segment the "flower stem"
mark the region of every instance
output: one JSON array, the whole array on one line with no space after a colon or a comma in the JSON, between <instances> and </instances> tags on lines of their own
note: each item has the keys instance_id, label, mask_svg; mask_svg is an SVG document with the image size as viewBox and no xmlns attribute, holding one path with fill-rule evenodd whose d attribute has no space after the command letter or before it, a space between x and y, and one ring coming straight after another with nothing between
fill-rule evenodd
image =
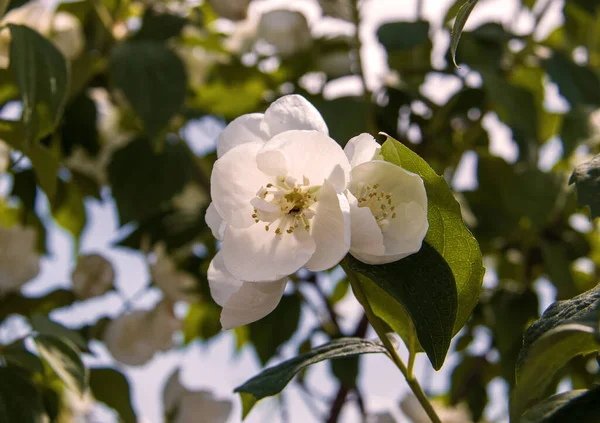
<instances>
[{"instance_id":1,"label":"flower stem","mask_svg":"<svg viewBox=\"0 0 600 423\"><path fill-rule=\"evenodd\" d=\"M388 355L404 376L410 388L429 417L433 423L442 423L432 406L416 378L412 375L412 366L414 363L414 358L411 359L412 363L410 372L398 354L389 337L387 336L386 331L379 318L375 315L363 290L360 280L354 272L348 268L349 267L342 261L342 266L345 271L357 299L364 309L368 319L387 351ZM415 356L412 352L410 356Z\"/></svg>"}]
</instances>

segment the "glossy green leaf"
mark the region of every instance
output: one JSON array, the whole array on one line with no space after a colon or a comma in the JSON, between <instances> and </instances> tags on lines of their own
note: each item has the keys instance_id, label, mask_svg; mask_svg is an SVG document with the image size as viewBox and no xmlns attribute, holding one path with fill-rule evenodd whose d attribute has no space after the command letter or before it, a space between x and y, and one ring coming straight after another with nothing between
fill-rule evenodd
<instances>
[{"instance_id":1,"label":"glossy green leaf","mask_svg":"<svg viewBox=\"0 0 600 423\"><path fill-rule=\"evenodd\" d=\"M5 362L10 366L17 366L34 373L41 373L43 370L43 365L39 357L28 350L25 345L25 338L13 342L5 346L0 346L0 356L4 358Z\"/></svg>"},{"instance_id":2,"label":"glossy green leaf","mask_svg":"<svg viewBox=\"0 0 600 423\"><path fill-rule=\"evenodd\" d=\"M80 357L81 353L79 349L70 341L66 338L58 338L54 336L38 334L34 338L39 353L43 360L56 374L64 383L67 388L78 395L83 396L87 390L89 377L88 371Z\"/></svg>"},{"instance_id":3,"label":"glossy green leaf","mask_svg":"<svg viewBox=\"0 0 600 423\"><path fill-rule=\"evenodd\" d=\"M263 318L249 325L249 338L253 345L259 359L263 366L272 357L276 354L280 346L291 338L296 331L299 323L301 310L301 303L298 295L287 295L282 297L281 301L273 311Z\"/></svg>"},{"instance_id":4,"label":"glossy green leaf","mask_svg":"<svg viewBox=\"0 0 600 423\"><path fill-rule=\"evenodd\" d=\"M43 400L39 392L32 383L28 380L23 372L18 369L0 367L0 422L7 423L49 423L49 419L45 411Z\"/></svg>"},{"instance_id":5,"label":"glossy green leaf","mask_svg":"<svg viewBox=\"0 0 600 423\"><path fill-rule=\"evenodd\" d=\"M589 390L575 390L555 395L537 404L525 413L518 422L520 423L556 423L571 422L592 423L600 421L600 387L597 386Z\"/></svg>"},{"instance_id":6,"label":"glossy green leaf","mask_svg":"<svg viewBox=\"0 0 600 423\"><path fill-rule=\"evenodd\" d=\"M57 176L60 165L58 154L59 153L37 142L36 141L26 153L30 159L38 180L38 183L46 194L50 202L53 203L56 193L58 184L58 180Z\"/></svg>"},{"instance_id":7,"label":"glossy green leaf","mask_svg":"<svg viewBox=\"0 0 600 423\"><path fill-rule=\"evenodd\" d=\"M479 0L466 0L464 4L460 8L457 13L455 22L452 29L450 49L453 62L456 67L459 67L456 61L456 51L465 25L471 13Z\"/></svg>"},{"instance_id":8,"label":"glossy green leaf","mask_svg":"<svg viewBox=\"0 0 600 423\"><path fill-rule=\"evenodd\" d=\"M600 154L591 160L577 166L570 177L569 184L575 183L577 190L577 196L579 207L589 206L592 218L600 217Z\"/></svg>"},{"instance_id":9,"label":"glossy green leaf","mask_svg":"<svg viewBox=\"0 0 600 423\"><path fill-rule=\"evenodd\" d=\"M450 268L442 256L428 243L424 242L421 249L416 253L405 258L391 263L379 265L367 265L349 255L346 259L349 269L369 278L380 288L388 294L398 303L393 309L403 308L411 318L421 345L435 369L439 370L442 366L449 348L453 333L457 310L457 291L455 279Z\"/></svg>"},{"instance_id":10,"label":"glossy green leaf","mask_svg":"<svg viewBox=\"0 0 600 423\"><path fill-rule=\"evenodd\" d=\"M235 392L240 393L243 405L243 416L245 417L256 403L260 399L280 393L298 372L311 365L325 360L374 353L386 353L386 349L381 344L357 338L341 338L316 348L307 353L298 356L267 369L235 389Z\"/></svg>"},{"instance_id":11,"label":"glossy green leaf","mask_svg":"<svg viewBox=\"0 0 600 423\"><path fill-rule=\"evenodd\" d=\"M118 371L110 368L92 368L90 371L90 377L89 384L91 392L96 400L103 403L117 412L123 423L135 423L138 421L131 403L131 393L129 383L126 377Z\"/></svg>"},{"instance_id":12,"label":"glossy green leaf","mask_svg":"<svg viewBox=\"0 0 600 423\"><path fill-rule=\"evenodd\" d=\"M87 343L81 334L62 325L52 320L48 317L37 313L32 315L30 321L33 331L43 335L47 335L59 338L65 338L69 340L79 348L83 350L87 348Z\"/></svg>"},{"instance_id":13,"label":"glossy green leaf","mask_svg":"<svg viewBox=\"0 0 600 423\"><path fill-rule=\"evenodd\" d=\"M436 174L434 170L421 158L405 146L389 136L387 141L382 145L382 153L385 159L421 176L424 181L428 199L428 214L429 228L425 241L435 249L441 255L451 268L456 284L456 289L458 293L458 306L453 334L457 333L466 323L478 301L483 281L484 270L481 253L477 241L466 227L463 221L460 207L443 177Z\"/></svg>"},{"instance_id":14,"label":"glossy green leaf","mask_svg":"<svg viewBox=\"0 0 600 423\"><path fill-rule=\"evenodd\" d=\"M69 87L69 70L67 61L57 48L48 40L34 30L26 26L8 24L11 33L10 52L10 68L16 79L23 107L22 118L26 138L29 144L53 131L57 125L64 109Z\"/></svg>"},{"instance_id":15,"label":"glossy green leaf","mask_svg":"<svg viewBox=\"0 0 600 423\"><path fill-rule=\"evenodd\" d=\"M131 41L119 45L113 49L110 59L110 73L116 87L122 91L135 111L142 120L149 135L154 138L164 129L174 115L181 111L185 97L187 84L185 68L178 56L163 43L147 41Z\"/></svg>"}]
</instances>

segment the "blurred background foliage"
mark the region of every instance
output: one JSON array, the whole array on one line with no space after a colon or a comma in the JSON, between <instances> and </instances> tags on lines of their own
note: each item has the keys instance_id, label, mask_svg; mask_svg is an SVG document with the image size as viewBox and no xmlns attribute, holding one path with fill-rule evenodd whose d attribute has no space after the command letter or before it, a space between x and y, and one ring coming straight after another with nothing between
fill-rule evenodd
<instances>
[{"instance_id":1,"label":"blurred background foliage","mask_svg":"<svg viewBox=\"0 0 600 423\"><path fill-rule=\"evenodd\" d=\"M415 20L385 22L376 29L376 38L388 57L377 83L367 83L362 71L370 69L356 29L362 14L344 0L319 0L320 17L342 29L338 34L314 35L303 12L288 10L291 3L247 17L248 0L171 1L85 0L58 4L53 14L75 18L44 33L33 20L23 21L51 40L68 60L68 91L55 119L42 102L35 112L36 126L19 113L23 100L18 62L0 70L0 137L4 142L4 196L0 204L0 273L0 322L5 322L0 351L4 361L23 369L0 376L0 389L20 389L51 417L67 419L70 413L63 386L51 377L39 377L39 359L28 350L26 340L10 336L10 317L16 314L26 317L36 337L65 333L47 314L92 297L64 287L33 297L21 293L21 285L37 275L36 267L22 262L47 254L46 227L49 215L75 240L74 262L79 255L78 242L91 218L86 212L85 202L114 202L122 229L114 247L134 250L146 256L152 278L167 299L188 304L180 310L182 336L170 348L182 348L194 341L205 342L217 336L236 336L238 349L250 347L264 366L296 332L304 307L320 319L299 350L309 349L317 333L332 338L347 335L363 336L368 326L363 318L352 332L341 330L335 305L348 294L348 282L342 278L335 287L324 287L315 274L300 271L277 309L260 321L227 334L220 330L219 309L209 294L205 270L218 247L203 219L210 195L210 169L216 157L212 141L222 126L239 115L264 110L275 98L288 93L301 93L319 109L328 124L331 136L342 145L360 132L385 132L413 149L456 188L466 222L480 243L489 273L478 307L454 344L459 363L451 373L450 390L439 400L446 405L466 404L474 422L480 420L489 401L486 385L498 376L514 387L514 371L525 328L539 316L540 279L556 288L556 299L567 299L594 287L598 279L600 260L600 232L586 210L578 208L574 189L566 183L574 167L600 151L600 4L594 0L523 0L517 12L528 16L532 24L527 32L491 20L464 32L456 56L460 69L454 68L448 48L434 52L433 27L417 9L422 2L399 2L394 7L414 7L418 14ZM91 393L101 402L116 409L124 422L136 421L129 400L127 379L116 369L91 368ZM341 386L325 418L335 422L346 401L362 401L357 382L359 359L333 361L330 370ZM69 332L69 344L88 354L91 340L104 340L114 312ZM597 381L597 364L587 356L572 361L558 378L571 380L575 389ZM499 156L489 140L502 128L516 147L516 154ZM538 28L550 7L562 7L563 22L542 37ZM469 166L477 171L466 189L459 186L459 170ZM462 1L455 1L444 14L445 37ZM486 348L469 348L482 330L492 336ZM8 1L7 15L28 4L24 0ZM341 82L357 87L338 96L332 88ZM8 55L6 29L0 35L0 54ZM39 196L48 198L48 209L40 213ZM30 266L26 276L6 269ZM51 74L53 67L40 65L40 75ZM320 299L316 304L304 294L308 289ZM433 79L438 89L423 89ZM360 7L369 7L379 0L367 0ZM9 231L27 231L27 237ZM110 283L101 293L115 289Z\"/></svg>"}]
</instances>

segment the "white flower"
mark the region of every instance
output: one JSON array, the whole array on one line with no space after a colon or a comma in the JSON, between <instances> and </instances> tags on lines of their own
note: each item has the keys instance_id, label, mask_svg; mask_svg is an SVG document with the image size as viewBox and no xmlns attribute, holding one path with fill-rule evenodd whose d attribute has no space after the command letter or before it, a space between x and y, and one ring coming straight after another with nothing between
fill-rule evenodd
<instances>
[{"instance_id":1,"label":"white flower","mask_svg":"<svg viewBox=\"0 0 600 423\"><path fill-rule=\"evenodd\" d=\"M102 295L112 288L115 276L115 272L111 263L105 258L98 254L83 255L79 258L76 266L71 275L73 287L73 291L76 296L81 299L87 299Z\"/></svg>"},{"instance_id":2,"label":"white flower","mask_svg":"<svg viewBox=\"0 0 600 423\"><path fill-rule=\"evenodd\" d=\"M211 195L213 202L206 213L206 221L216 238L222 241L222 250L212 263L209 281L213 293L223 290L217 284L236 287L216 301L224 304L226 314L228 303L256 300L257 291L267 287L246 287L246 282L259 283L270 281L283 285L282 280L302 267L315 271L326 270L338 264L348 251L350 244L349 204L343 193L349 176L350 165L342 150L336 142L327 136L327 127L317 110L301 96L290 95L281 98L272 104L264 114L252 114L241 116L229 124L222 133L217 144L218 159L215 163L211 177ZM269 290L271 296L279 295L274 302L265 302L274 308L281 296L282 288ZM243 301L243 295L254 296Z\"/></svg>"},{"instance_id":3,"label":"white flower","mask_svg":"<svg viewBox=\"0 0 600 423\"><path fill-rule=\"evenodd\" d=\"M309 26L305 16L299 12L286 9L279 9L264 13L261 17L258 26L258 37L275 47L278 53L284 56L291 56L301 51L308 49L312 42L312 38Z\"/></svg>"},{"instance_id":4,"label":"white flower","mask_svg":"<svg viewBox=\"0 0 600 423\"><path fill-rule=\"evenodd\" d=\"M428 229L427 212L427 198L423 180L417 175L407 171L394 164L380 160L380 147L370 134L362 134L348 141L345 151L352 166L351 179L346 193L350 204L352 241L350 252L354 257L368 264L381 264L395 261L419 251Z\"/></svg>"},{"instance_id":5,"label":"white flower","mask_svg":"<svg viewBox=\"0 0 600 423\"><path fill-rule=\"evenodd\" d=\"M83 50L85 41L81 22L74 16L66 12L60 12L56 13L43 2L38 0L33 0L23 5L8 12L0 22L0 26L10 24L25 25L35 30L50 40L62 53L67 59L72 59L78 56ZM7 68L9 63L9 54L10 34L8 30L3 30L0 34L0 68Z\"/></svg>"},{"instance_id":6,"label":"white flower","mask_svg":"<svg viewBox=\"0 0 600 423\"><path fill-rule=\"evenodd\" d=\"M152 310L138 310L118 317L110 322L103 336L106 347L117 361L127 365L143 365L153 357L156 352L170 350L173 346L173 334L181 328L181 321L173 314L173 302L163 300Z\"/></svg>"},{"instance_id":7,"label":"white flower","mask_svg":"<svg viewBox=\"0 0 600 423\"><path fill-rule=\"evenodd\" d=\"M237 21L242 20L246 18L248 6L251 0L208 0L209 4L211 5L214 10L216 14L222 17L233 21Z\"/></svg>"},{"instance_id":8,"label":"white flower","mask_svg":"<svg viewBox=\"0 0 600 423\"><path fill-rule=\"evenodd\" d=\"M174 301L184 301L189 302L197 300L199 295L198 290L198 283L195 277L186 272L178 270L174 261L167 255L164 243L158 243L154 249L154 261L150 267L150 272L153 280L163 292L166 297Z\"/></svg>"},{"instance_id":9,"label":"white flower","mask_svg":"<svg viewBox=\"0 0 600 423\"><path fill-rule=\"evenodd\" d=\"M37 233L34 229L17 224L10 227L0 226L0 294L11 292L18 291L22 285L37 276L40 270L39 263L40 257L36 250Z\"/></svg>"},{"instance_id":10,"label":"white flower","mask_svg":"<svg viewBox=\"0 0 600 423\"><path fill-rule=\"evenodd\" d=\"M447 407L440 403L433 400L432 405L437 415L443 423L472 423L472 416L466 404L462 403L452 407ZM412 423L430 423L431 421L417 399L413 394L408 394L401 402L400 406L404 414L409 418Z\"/></svg>"},{"instance_id":11,"label":"white flower","mask_svg":"<svg viewBox=\"0 0 600 423\"><path fill-rule=\"evenodd\" d=\"M176 371L168 380L163 391L163 402L165 413L167 417L166 421L170 423L224 423L227 421L232 409L232 402L225 400L217 400L211 392L202 390L192 391L185 388L179 381L179 371Z\"/></svg>"}]
</instances>

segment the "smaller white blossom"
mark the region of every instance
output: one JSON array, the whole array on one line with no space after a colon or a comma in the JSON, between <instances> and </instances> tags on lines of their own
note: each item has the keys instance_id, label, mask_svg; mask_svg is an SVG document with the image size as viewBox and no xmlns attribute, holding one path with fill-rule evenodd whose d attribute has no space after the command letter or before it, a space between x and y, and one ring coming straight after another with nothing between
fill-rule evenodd
<instances>
[{"instance_id":1,"label":"smaller white blossom","mask_svg":"<svg viewBox=\"0 0 600 423\"><path fill-rule=\"evenodd\" d=\"M85 44L83 30L81 23L76 17L69 13L61 11L56 13L53 9L43 2L39 0L33 0L17 8L11 10L4 16L0 22L0 27L8 24L25 25L35 30L50 40L61 52L68 59L73 59L80 55L83 50ZM9 63L10 30L5 29L0 32L0 68L7 68Z\"/></svg>"},{"instance_id":2,"label":"smaller white blossom","mask_svg":"<svg viewBox=\"0 0 600 423\"><path fill-rule=\"evenodd\" d=\"M380 160L380 147L370 134L362 134L348 141L345 151L352 166L351 177L346 194L350 203L352 240L350 252L355 258L369 264L382 264L396 261L420 250L424 238L428 230L427 209L427 196L422 178L414 173L409 172L394 164Z\"/></svg>"},{"instance_id":3,"label":"smaller white blossom","mask_svg":"<svg viewBox=\"0 0 600 423\"><path fill-rule=\"evenodd\" d=\"M182 385L179 380L179 370L172 374L167 382L163 391L163 403L167 423L226 423L232 410L232 401L216 399L212 392L204 390L189 390Z\"/></svg>"},{"instance_id":4,"label":"smaller white blossom","mask_svg":"<svg viewBox=\"0 0 600 423\"><path fill-rule=\"evenodd\" d=\"M106 330L103 337L106 347L117 361L124 364L133 366L142 365L149 361L156 352L170 350L173 346L173 336L175 332L181 329L182 323L174 314L172 301L164 300L157 304L153 310L138 310L122 315L111 321Z\"/></svg>"},{"instance_id":5,"label":"smaller white blossom","mask_svg":"<svg viewBox=\"0 0 600 423\"><path fill-rule=\"evenodd\" d=\"M258 26L258 37L275 47L278 53L283 56L288 57L308 49L312 43L312 38L309 26L305 16L299 12L286 9L277 9L262 14Z\"/></svg>"},{"instance_id":6,"label":"smaller white blossom","mask_svg":"<svg viewBox=\"0 0 600 423\"><path fill-rule=\"evenodd\" d=\"M153 250L154 254L153 261L150 266L150 272L153 280L160 289L162 290L166 297L174 301L182 301L191 302L199 300L198 282L194 276L177 268L176 264L172 258L168 256L164 243L157 243Z\"/></svg>"},{"instance_id":7,"label":"smaller white blossom","mask_svg":"<svg viewBox=\"0 0 600 423\"><path fill-rule=\"evenodd\" d=\"M73 287L73 291L77 298L84 300L102 295L107 292L112 288L115 277L115 272L111 263L105 258L98 254L83 255L79 258L76 266L72 272L71 277Z\"/></svg>"},{"instance_id":8,"label":"smaller white blossom","mask_svg":"<svg viewBox=\"0 0 600 423\"><path fill-rule=\"evenodd\" d=\"M36 252L37 233L33 228L21 226L19 223L10 227L0 226L0 294L17 291L27 282L37 276L40 270L39 261L41 256Z\"/></svg>"}]
</instances>

